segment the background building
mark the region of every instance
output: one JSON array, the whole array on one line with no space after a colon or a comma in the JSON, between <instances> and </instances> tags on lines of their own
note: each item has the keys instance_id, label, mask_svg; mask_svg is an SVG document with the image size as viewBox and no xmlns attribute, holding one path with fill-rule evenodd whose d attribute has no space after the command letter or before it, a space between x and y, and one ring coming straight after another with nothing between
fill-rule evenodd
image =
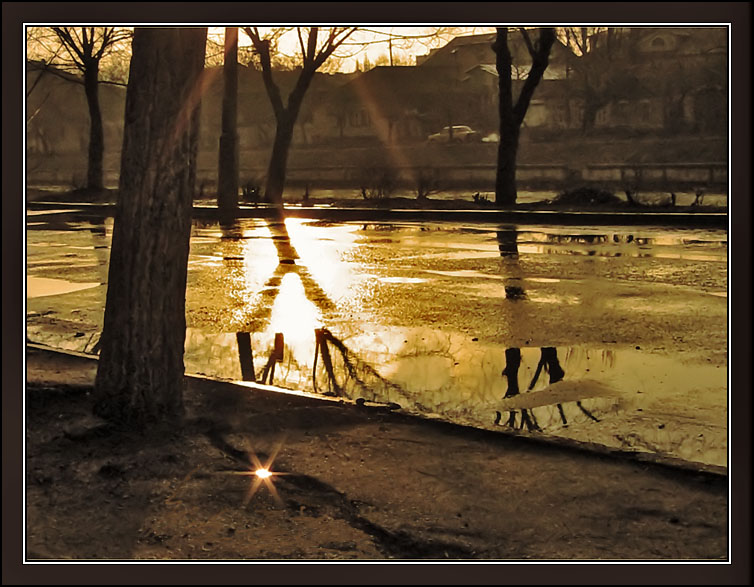
<instances>
[{"instance_id":1,"label":"background building","mask_svg":"<svg viewBox=\"0 0 754 587\"><path fill-rule=\"evenodd\" d=\"M709 27L614 28L589 38L589 51L582 54L567 47L563 38L554 45L546 74L535 93L522 128L520 164L582 166L590 164L726 162L727 158L727 106L728 102L727 29ZM493 50L494 34L462 36L418 59L415 66L382 66L354 74L315 74L296 125L290 163L294 178L323 164L357 168L366 161L392 160L382 153L387 149L403 149L400 160L410 167L494 165L497 148L491 143L440 147L426 143L428 136L450 125L467 125L478 132L476 138L493 137L498 128L497 100L498 80ZM27 63L27 169L30 182L54 182L75 187L85 176L89 121L83 87L78 78L36 62ZM260 72L239 66L238 128L242 168L249 177L263 173L275 130L275 121ZM200 139L200 172L209 179L216 173L223 85L221 68L207 69ZM105 167L108 183L117 181L125 95L125 88L101 83L100 94L105 130ZM522 35L512 30L509 41L514 61L514 87L523 83L530 60ZM291 89L299 72L295 70L273 73L284 96Z\"/></svg>"}]
</instances>

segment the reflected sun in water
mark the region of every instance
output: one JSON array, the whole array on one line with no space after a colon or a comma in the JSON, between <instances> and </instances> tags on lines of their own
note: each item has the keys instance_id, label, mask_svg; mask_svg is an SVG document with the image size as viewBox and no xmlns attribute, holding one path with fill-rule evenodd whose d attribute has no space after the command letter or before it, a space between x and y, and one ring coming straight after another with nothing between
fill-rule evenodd
<instances>
[{"instance_id":1,"label":"reflected sun in water","mask_svg":"<svg viewBox=\"0 0 754 587\"><path fill-rule=\"evenodd\" d=\"M311 276L334 302L346 296L355 278L350 266L344 259L355 245L357 237L354 233L356 227L347 225L331 226L319 226L308 223L303 219L295 218L286 218L285 224L292 245L300 256L300 264L310 272Z\"/></svg>"},{"instance_id":2,"label":"reflected sun in water","mask_svg":"<svg viewBox=\"0 0 754 587\"><path fill-rule=\"evenodd\" d=\"M314 330L323 325L322 313L307 297L300 277L295 273L288 273L283 277L279 287L279 292L273 304L269 326L267 330L272 334L280 332L284 334L286 346L290 349L297 361L304 362L312 358L314 351Z\"/></svg>"}]
</instances>

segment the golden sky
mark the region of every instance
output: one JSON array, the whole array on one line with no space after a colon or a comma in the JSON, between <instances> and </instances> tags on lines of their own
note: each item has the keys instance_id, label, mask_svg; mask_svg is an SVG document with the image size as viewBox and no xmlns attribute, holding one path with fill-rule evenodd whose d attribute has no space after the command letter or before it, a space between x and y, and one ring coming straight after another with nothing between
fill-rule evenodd
<instances>
[{"instance_id":1,"label":"golden sky","mask_svg":"<svg viewBox=\"0 0 754 587\"><path fill-rule=\"evenodd\" d=\"M380 56L388 56L388 39L392 37L393 55L395 59L408 59L413 64L415 56L428 53L430 49L442 46L455 36L493 32L494 27L466 26L445 26L441 27L413 26L366 26L352 35L337 54L342 57L341 70L347 72L355 71L356 62L362 63L365 55L373 65ZM294 55L299 48L296 34L292 32L281 39L280 49L288 55ZM223 27L210 27L209 33L217 42L222 42L224 31ZM239 44L244 45L251 45L248 38L242 31L239 35ZM259 27L261 32L271 29L268 27ZM409 39L404 37L422 37L426 38Z\"/></svg>"},{"instance_id":2,"label":"golden sky","mask_svg":"<svg viewBox=\"0 0 754 587\"><path fill-rule=\"evenodd\" d=\"M400 25L386 26L366 26L360 27L335 54L328 70L332 71L336 69L343 72L354 72L359 64L363 64L365 58L374 66L381 57L384 64L389 62L388 55L390 46L396 65L415 64L415 56L427 54L432 48L440 48L456 36L492 32L495 28L476 26L404 26ZM39 48L30 33L31 27L27 32L27 56L32 59L47 59L55 50L54 36L51 42L45 41L47 48ZM280 39L279 49L288 56L295 56L298 52L299 46L296 32L292 30ZM224 38L224 27L210 27L209 32L210 39L222 46ZM246 33L239 32L239 43L243 46L251 45ZM272 27L258 27L263 34L272 30ZM36 29L42 31L45 27ZM108 61L115 59L108 57Z\"/></svg>"}]
</instances>

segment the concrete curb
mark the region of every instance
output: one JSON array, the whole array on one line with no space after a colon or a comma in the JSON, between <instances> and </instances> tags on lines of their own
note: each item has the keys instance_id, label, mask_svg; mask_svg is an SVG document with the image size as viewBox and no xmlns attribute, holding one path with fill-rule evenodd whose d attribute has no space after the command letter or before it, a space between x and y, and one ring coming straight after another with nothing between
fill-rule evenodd
<instances>
[{"instance_id":1,"label":"concrete curb","mask_svg":"<svg viewBox=\"0 0 754 587\"><path fill-rule=\"evenodd\" d=\"M470 435L489 441L498 442L504 439L510 439L548 449L564 449L598 457L611 458L634 462L653 467L706 476L718 481L728 478L728 470L724 467L693 462L665 455L618 449L594 443L532 433L523 433L506 429L494 430L478 428L445 420L436 415L416 414L401 410L394 410L390 405L368 402L363 403L344 398L327 397L305 392L281 388L276 386L214 378L202 375L186 374L188 382L207 383L233 387L239 390L243 389L255 394L271 397L280 397L295 398L296 402L314 407L327 404L341 406L345 409L355 409L371 411L393 419L405 422L440 427L450 432ZM41 344L28 342L27 348L89 362L98 360L97 356L74 351L58 349Z\"/></svg>"}]
</instances>

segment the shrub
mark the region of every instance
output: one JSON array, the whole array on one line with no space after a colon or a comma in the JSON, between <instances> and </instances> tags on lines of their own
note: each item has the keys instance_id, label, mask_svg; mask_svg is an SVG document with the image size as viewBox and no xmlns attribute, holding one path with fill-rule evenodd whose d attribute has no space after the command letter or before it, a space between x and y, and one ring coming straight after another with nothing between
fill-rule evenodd
<instances>
[{"instance_id":1,"label":"shrub","mask_svg":"<svg viewBox=\"0 0 754 587\"><path fill-rule=\"evenodd\" d=\"M561 204L589 206L610 205L623 204L622 200L617 196L611 192L589 187L581 187L573 190L568 190L560 193L554 198L553 203Z\"/></svg>"},{"instance_id":2,"label":"shrub","mask_svg":"<svg viewBox=\"0 0 754 587\"><path fill-rule=\"evenodd\" d=\"M383 199L388 198L393 194L397 186L397 177L395 171L389 167L369 167L361 171L359 179L360 193L365 200Z\"/></svg>"}]
</instances>

